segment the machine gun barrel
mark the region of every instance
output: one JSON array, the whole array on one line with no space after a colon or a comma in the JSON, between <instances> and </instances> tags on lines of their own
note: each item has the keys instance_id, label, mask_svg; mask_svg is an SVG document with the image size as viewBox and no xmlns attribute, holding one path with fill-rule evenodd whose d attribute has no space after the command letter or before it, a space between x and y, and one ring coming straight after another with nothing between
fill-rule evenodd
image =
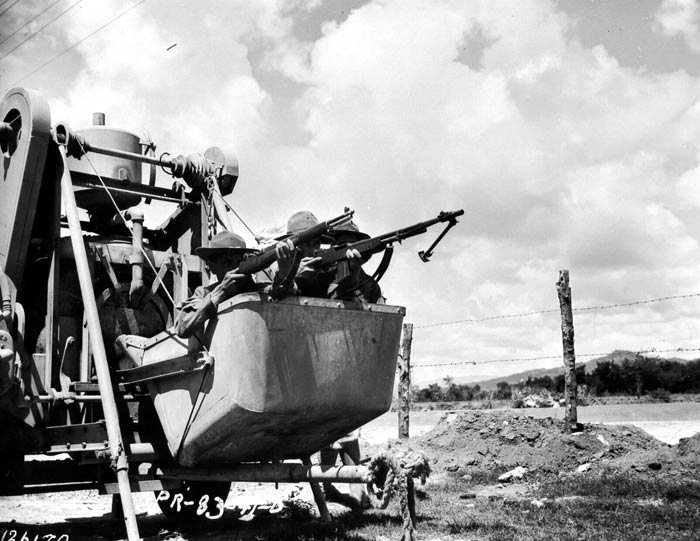
<instances>
[{"instance_id":1,"label":"machine gun barrel","mask_svg":"<svg viewBox=\"0 0 700 541\"><path fill-rule=\"evenodd\" d=\"M332 219L320 223L304 230L289 237L295 247L302 243L309 241L331 232L334 228L350 221L355 211L346 208L344 213ZM268 247L258 254L248 258L241 263L236 272L243 274L252 274L260 271L270 266L277 258L276 247L273 245Z\"/></svg>"},{"instance_id":2,"label":"machine gun barrel","mask_svg":"<svg viewBox=\"0 0 700 541\"><path fill-rule=\"evenodd\" d=\"M447 231L457 223L456 218L464 214L463 209L458 211L440 212L436 218L417 223L404 228L367 239L348 244L335 246L327 249L318 251L315 255L321 258L317 266L327 266L347 259L347 251L351 249L357 251L364 256L380 252L395 242L400 242L405 239L427 232L428 228L438 223L448 222L448 225L428 251L418 253L423 261L427 261L437 243L443 238Z\"/></svg>"}]
</instances>

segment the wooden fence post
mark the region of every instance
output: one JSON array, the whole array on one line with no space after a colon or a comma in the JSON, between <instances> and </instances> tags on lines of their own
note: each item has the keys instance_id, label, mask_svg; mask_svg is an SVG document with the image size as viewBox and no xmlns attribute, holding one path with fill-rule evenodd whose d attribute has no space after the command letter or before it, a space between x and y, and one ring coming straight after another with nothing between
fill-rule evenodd
<instances>
[{"instance_id":1,"label":"wooden fence post","mask_svg":"<svg viewBox=\"0 0 700 541\"><path fill-rule=\"evenodd\" d=\"M560 306L562 334L565 389L565 432L570 433L577 430L577 388L575 368L574 333L572 309L571 290L569 286L569 270L560 270L558 280L556 284Z\"/></svg>"},{"instance_id":2,"label":"wooden fence post","mask_svg":"<svg viewBox=\"0 0 700 541\"><path fill-rule=\"evenodd\" d=\"M398 363L399 370L398 399L399 404L398 415L398 435L399 439L409 439L409 425L411 385L410 370L410 359L412 339L413 324L409 323L404 323L402 336L401 351Z\"/></svg>"}]
</instances>

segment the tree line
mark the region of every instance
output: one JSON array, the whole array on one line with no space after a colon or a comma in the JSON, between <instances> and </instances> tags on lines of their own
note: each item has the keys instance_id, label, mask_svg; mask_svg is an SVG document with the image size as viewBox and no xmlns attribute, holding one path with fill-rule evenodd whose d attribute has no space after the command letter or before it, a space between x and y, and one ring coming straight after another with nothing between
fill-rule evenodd
<instances>
[{"instance_id":1,"label":"tree line","mask_svg":"<svg viewBox=\"0 0 700 541\"><path fill-rule=\"evenodd\" d=\"M576 378L579 392L593 396L630 395L636 396L651 395L662 397L671 393L700 393L700 358L686 363L659 358L634 355L615 361L600 361L589 374L583 364L576 367ZM482 389L479 385L457 384L451 376L444 377L442 385L434 383L423 388L413 387L411 396L415 402L448 402L498 399L507 400L519 395L546 391L556 396L564 392L564 374L553 377L548 376L532 377L514 384L504 381L497 383L495 390L489 391Z\"/></svg>"}]
</instances>

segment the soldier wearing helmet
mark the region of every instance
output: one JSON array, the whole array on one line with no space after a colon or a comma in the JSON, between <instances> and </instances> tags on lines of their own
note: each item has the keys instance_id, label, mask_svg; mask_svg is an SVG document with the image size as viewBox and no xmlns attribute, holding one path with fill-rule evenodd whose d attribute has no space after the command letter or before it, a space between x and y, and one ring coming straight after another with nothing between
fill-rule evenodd
<instances>
[{"instance_id":1,"label":"soldier wearing helmet","mask_svg":"<svg viewBox=\"0 0 700 541\"><path fill-rule=\"evenodd\" d=\"M240 274L233 272L248 254L255 254L258 250L247 248L245 241L242 237L230 231L225 230L215 235L210 242L209 246L196 249L196 253L207 265L211 273L216 276L217 281L206 286L198 286L193 295L179 306L179 312L174 325L176 334L184 338L189 337L202 329L206 320L216 315L218 306L223 301L237 294L258 291L260 288L249 275Z\"/></svg>"},{"instance_id":2,"label":"soldier wearing helmet","mask_svg":"<svg viewBox=\"0 0 700 541\"><path fill-rule=\"evenodd\" d=\"M350 274L341 281L337 281L335 269L319 269L317 266L320 260L315 254L323 242L335 244L347 244L370 237L360 232L356 225L352 222L335 229L329 237L323 237L298 245L295 250L293 243L287 237L320 223L315 215L309 211L300 211L291 215L287 223L287 234L281 238L276 247L279 268L272 283L290 294L347 300L358 299L370 302L381 302L381 291L375 281L360 269L365 260L357 250L348 249L346 253Z\"/></svg>"},{"instance_id":3,"label":"soldier wearing helmet","mask_svg":"<svg viewBox=\"0 0 700 541\"><path fill-rule=\"evenodd\" d=\"M381 289L377 282L360 267L369 259L362 256L357 250L348 248L347 252L350 275L345 281L331 283L329 294L331 298L349 299L353 298L372 303L384 303ZM361 232L355 222L351 221L334 229L331 234L335 245L348 245L371 237L365 233Z\"/></svg>"},{"instance_id":4,"label":"soldier wearing helmet","mask_svg":"<svg viewBox=\"0 0 700 541\"><path fill-rule=\"evenodd\" d=\"M320 260L314 254L320 248L323 241L330 242L331 239L326 237L313 239L299 244L295 247L289 237L316 225L320 222L315 215L309 211L298 211L291 215L287 221L286 234L280 237L276 249L278 261L278 268L273 280L273 286L285 291L289 294L297 294L316 297L327 297L327 290L334 277L330 272L320 270L316 266Z\"/></svg>"}]
</instances>

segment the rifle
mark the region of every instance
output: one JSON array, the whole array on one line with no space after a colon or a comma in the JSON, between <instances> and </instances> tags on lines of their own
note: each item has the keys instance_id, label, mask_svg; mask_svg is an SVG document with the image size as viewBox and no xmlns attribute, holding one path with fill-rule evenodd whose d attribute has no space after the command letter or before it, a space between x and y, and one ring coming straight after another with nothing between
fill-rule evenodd
<instances>
[{"instance_id":1,"label":"rifle","mask_svg":"<svg viewBox=\"0 0 700 541\"><path fill-rule=\"evenodd\" d=\"M329 233L335 228L351 220L354 212L346 207L344 213L339 216L310 227L300 232L291 235L287 238L292 241L295 247L302 243L310 241L323 235ZM235 272L243 274L253 274L269 267L277 258L275 244L267 247L257 254L250 257L241 262L239 266Z\"/></svg>"},{"instance_id":2,"label":"rifle","mask_svg":"<svg viewBox=\"0 0 700 541\"><path fill-rule=\"evenodd\" d=\"M428 262L433 254L433 250L451 228L458 223L456 218L464 214L463 210L456 211L443 211L435 218L378 236L342 245L336 245L330 248L317 251L315 255L320 259L316 267L326 267L337 262L337 278L338 282L349 275L346 252L350 249L356 250L364 257L387 250L373 277L376 282L382 277L387 268L393 252L393 243L427 232L428 228L435 224L444 222L448 224L428 249L417 253L423 262Z\"/></svg>"}]
</instances>

